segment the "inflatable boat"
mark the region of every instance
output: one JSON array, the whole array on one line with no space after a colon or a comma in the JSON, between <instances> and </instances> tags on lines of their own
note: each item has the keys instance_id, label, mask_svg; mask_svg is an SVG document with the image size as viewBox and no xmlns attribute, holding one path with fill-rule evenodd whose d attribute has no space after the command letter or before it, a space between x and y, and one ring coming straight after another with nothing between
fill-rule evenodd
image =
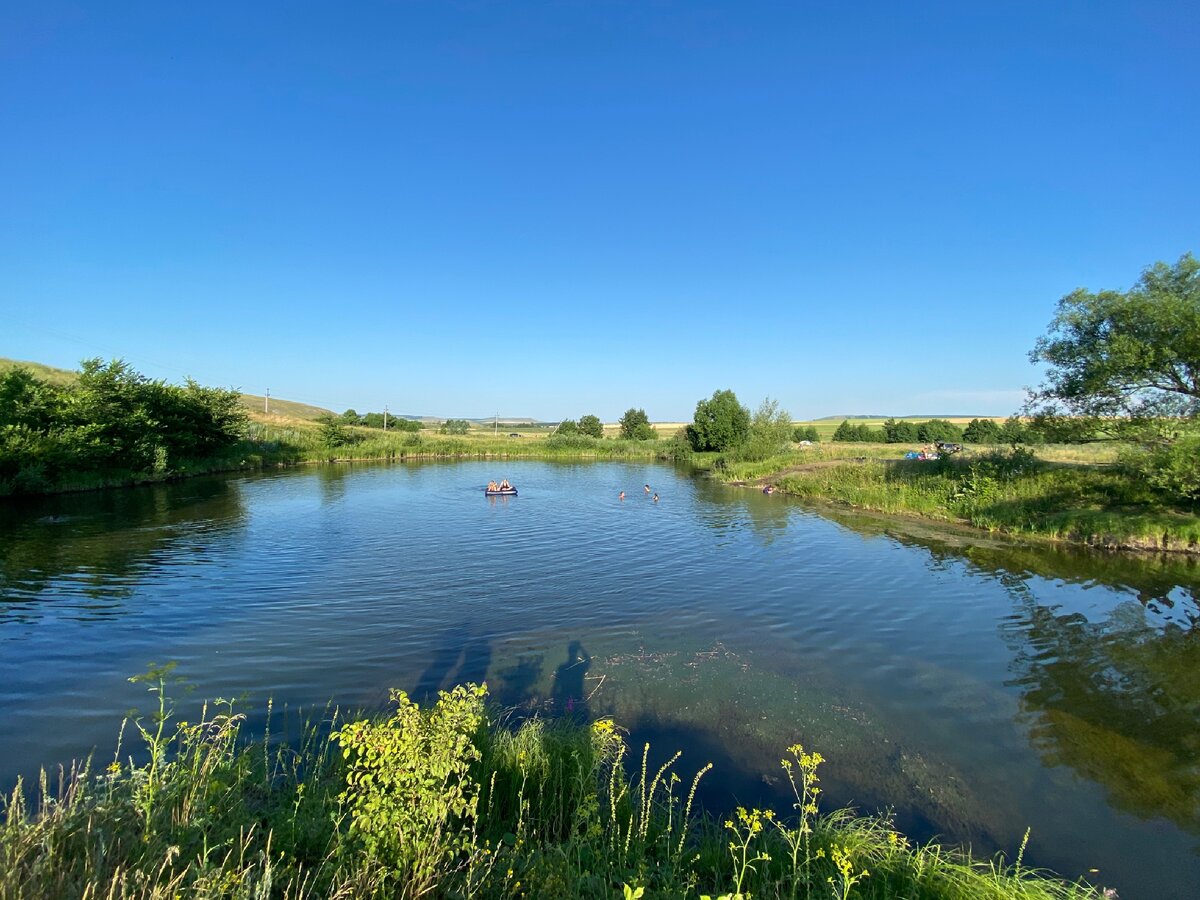
<instances>
[{"instance_id":1,"label":"inflatable boat","mask_svg":"<svg viewBox=\"0 0 1200 900\"><path fill-rule=\"evenodd\" d=\"M515 496L518 492L515 487L510 487L506 489L502 489L490 490L485 488L484 491L487 496Z\"/></svg>"}]
</instances>

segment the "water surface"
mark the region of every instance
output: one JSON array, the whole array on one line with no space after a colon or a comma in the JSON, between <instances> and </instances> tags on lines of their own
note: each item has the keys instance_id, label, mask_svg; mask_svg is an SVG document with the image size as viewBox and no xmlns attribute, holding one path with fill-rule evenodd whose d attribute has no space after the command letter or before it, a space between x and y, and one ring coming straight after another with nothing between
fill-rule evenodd
<instances>
[{"instance_id":1,"label":"water surface","mask_svg":"<svg viewBox=\"0 0 1200 900\"><path fill-rule=\"evenodd\" d=\"M133 706L149 707L144 689L125 680L154 661L176 660L200 697L243 696L250 712L266 705L379 707L393 686L424 696L459 681L486 680L499 703L549 715L611 715L663 755L683 748L682 775L715 761L703 798L709 804L785 802L777 764L784 747L797 741L824 753L826 804L891 810L910 833L970 843L978 852L1014 851L1031 826L1030 860L1073 877L1087 873L1129 898L1191 897L1200 877L1200 663L1196 565L1187 559L1126 557L1031 547L869 517L815 512L781 496L717 486L665 465L525 462L330 466L0 505L0 782L91 751L111 754L120 718ZM484 498L482 485L504 476L519 486L518 498Z\"/></svg>"}]
</instances>

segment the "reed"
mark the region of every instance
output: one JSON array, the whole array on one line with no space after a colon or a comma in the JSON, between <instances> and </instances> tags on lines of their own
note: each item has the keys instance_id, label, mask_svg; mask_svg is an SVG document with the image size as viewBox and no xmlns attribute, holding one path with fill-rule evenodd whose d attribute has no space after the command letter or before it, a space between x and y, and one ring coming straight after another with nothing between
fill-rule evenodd
<instances>
[{"instance_id":1,"label":"reed","mask_svg":"<svg viewBox=\"0 0 1200 900\"><path fill-rule=\"evenodd\" d=\"M141 734L144 745L94 772L90 761L42 779L31 799L20 782L0 810L0 900L24 898L323 897L693 897L700 896L919 898L1093 898L1101 896L1089 885L1064 881L999 859L979 860L958 849L912 843L885 818L818 810L820 755L793 746L781 762L797 798L792 810L741 810L722 822L694 812L696 784L712 764L685 780L676 772L679 754L655 769L647 765L648 746L631 758L624 735L611 720L529 719L518 723L487 708L484 687L462 686L441 694L437 704L423 711L399 691L393 716L363 719L328 711L288 739L247 738L242 714L226 700L207 705L196 722L176 721L167 691L169 669L147 674L159 713L123 732Z\"/></svg>"}]
</instances>

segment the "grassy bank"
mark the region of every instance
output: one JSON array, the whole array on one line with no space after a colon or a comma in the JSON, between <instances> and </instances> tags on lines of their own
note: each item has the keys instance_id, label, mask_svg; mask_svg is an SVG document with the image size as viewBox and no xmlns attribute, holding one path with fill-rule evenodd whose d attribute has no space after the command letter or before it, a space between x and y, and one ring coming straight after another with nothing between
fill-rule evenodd
<instances>
[{"instance_id":1,"label":"grassy bank","mask_svg":"<svg viewBox=\"0 0 1200 900\"><path fill-rule=\"evenodd\" d=\"M1170 501L1114 464L1118 449L1111 444L1039 448L1035 451L980 450L932 461L904 460L901 455L909 448L892 445L841 444L751 463L717 461L713 469L727 482L774 483L781 491L815 501L843 504L876 511L954 521L991 531L1124 548L1194 552L1200 551L1200 516L1195 508Z\"/></svg>"},{"instance_id":2,"label":"grassy bank","mask_svg":"<svg viewBox=\"0 0 1200 900\"><path fill-rule=\"evenodd\" d=\"M720 822L703 816L692 806L696 786L711 766L683 773L678 754L660 768L648 768L645 751L631 752L613 722L532 719L510 728L487 709L484 689L465 686L444 694L434 708L422 711L397 691L391 718L344 719L336 714L287 740L243 740L241 715L227 702L207 707L197 722L176 721L164 691L169 673L161 670L146 677L159 709L127 730L141 735L133 758L118 750L111 763L95 773L86 766L42 783L32 804L20 785L5 802L0 840L0 900L23 898L316 897L629 897L896 898L1080 898L1101 896L1097 889L1053 879L999 859L983 861L934 845L916 846L884 820L843 811L818 813L820 755L789 747L780 764L796 795L790 811L743 810Z\"/></svg>"},{"instance_id":3,"label":"grassy bank","mask_svg":"<svg viewBox=\"0 0 1200 900\"><path fill-rule=\"evenodd\" d=\"M135 471L117 468L67 473L52 483L42 482L31 488L0 482L0 497L13 493L46 494L93 490L169 481L205 474L239 471L251 471L313 463L361 461L396 461L426 459L572 459L643 460L675 458L676 445L666 440L634 441L610 438L596 439L581 436L512 438L478 430L461 436L424 432L388 432L366 428L346 428L351 440L333 447L324 441L317 426L295 421L282 424L249 423L244 439L218 453L197 459L176 460L159 471Z\"/></svg>"}]
</instances>

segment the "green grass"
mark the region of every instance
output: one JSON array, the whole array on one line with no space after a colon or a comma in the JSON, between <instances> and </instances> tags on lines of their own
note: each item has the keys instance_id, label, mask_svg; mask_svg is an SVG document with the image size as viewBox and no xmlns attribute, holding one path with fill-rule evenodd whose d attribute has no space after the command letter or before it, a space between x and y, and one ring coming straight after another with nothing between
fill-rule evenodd
<instances>
[{"instance_id":1,"label":"green grass","mask_svg":"<svg viewBox=\"0 0 1200 900\"><path fill-rule=\"evenodd\" d=\"M840 444L819 447L758 463L732 463L715 469L726 481L770 481L784 492L813 501L836 503L875 511L959 522L990 531L1136 549L1167 549L1195 551L1200 542L1200 516L1194 507L1171 501L1107 461L1116 457L1116 448L1104 445L1036 448L1036 452L977 451L937 461L909 461L898 458L909 448L901 445Z\"/></svg>"},{"instance_id":2,"label":"green grass","mask_svg":"<svg viewBox=\"0 0 1200 900\"><path fill-rule=\"evenodd\" d=\"M647 765L648 747L632 751L614 722L534 719L511 725L484 705L485 690L466 686L443 694L435 707L422 711L396 691L394 715L365 720L333 713L322 726L305 725L287 742L268 734L251 741L243 734L244 718L230 702L209 705L195 722L177 721L165 690L170 670L158 669L145 678L159 709L122 731L142 735L134 754L119 748L111 763L95 773L85 764L53 778L44 774L31 799L19 784L0 814L0 900L32 898L143 898L610 897L905 898L924 900L1095 898L1096 889L1025 869L1022 858L979 860L958 849L912 843L884 818L818 810L821 757L797 745L786 749L781 765L796 794L791 810L740 810L722 821L700 816L693 805L696 786L712 766L678 772L678 754L658 769Z\"/></svg>"}]
</instances>

